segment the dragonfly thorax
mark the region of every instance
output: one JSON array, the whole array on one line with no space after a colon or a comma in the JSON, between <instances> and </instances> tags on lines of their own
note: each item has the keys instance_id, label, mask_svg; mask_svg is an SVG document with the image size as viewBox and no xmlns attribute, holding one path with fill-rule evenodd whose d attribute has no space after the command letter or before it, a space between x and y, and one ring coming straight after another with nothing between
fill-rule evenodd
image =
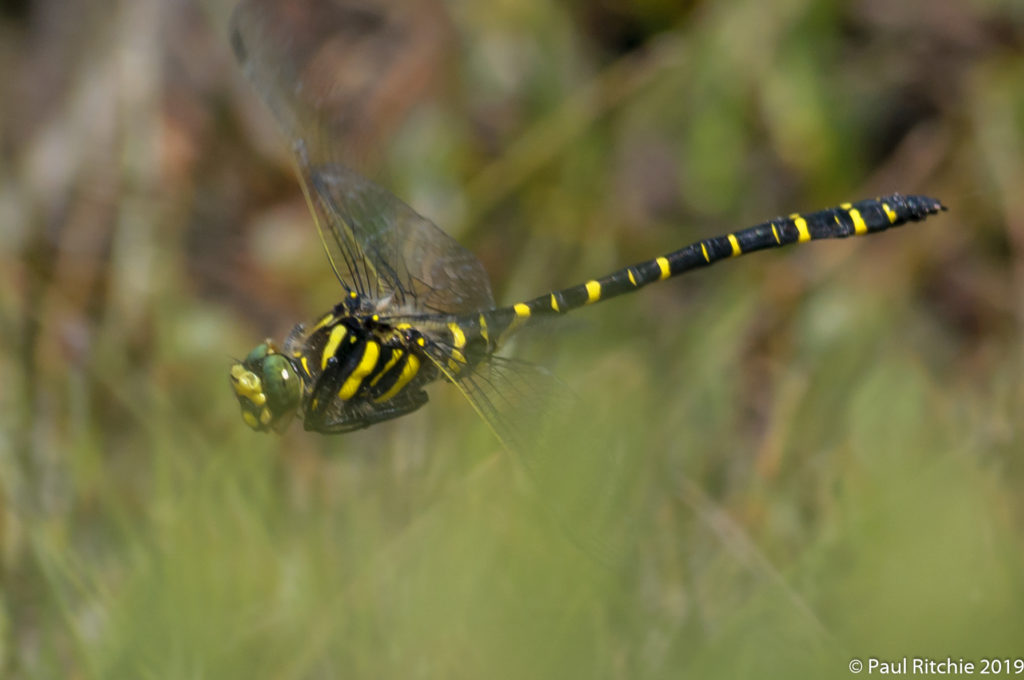
<instances>
[{"instance_id":1,"label":"dragonfly thorax","mask_svg":"<svg viewBox=\"0 0 1024 680\"><path fill-rule=\"evenodd\" d=\"M427 402L423 387L439 375L426 354L428 343L424 336L408 324L393 324L374 313L352 312L361 308L362 297L350 296L310 326L298 325L291 332L280 351L269 340L256 348L246 359L232 366L231 380L246 423L256 431L283 431L297 412L303 418L305 429L340 432L357 429L411 412Z\"/></svg>"}]
</instances>

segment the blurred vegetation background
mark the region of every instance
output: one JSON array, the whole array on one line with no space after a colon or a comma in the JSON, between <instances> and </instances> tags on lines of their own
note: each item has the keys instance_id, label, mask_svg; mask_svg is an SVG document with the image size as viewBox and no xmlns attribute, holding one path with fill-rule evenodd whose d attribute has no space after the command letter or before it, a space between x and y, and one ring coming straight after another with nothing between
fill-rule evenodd
<instances>
[{"instance_id":1,"label":"blurred vegetation background","mask_svg":"<svg viewBox=\"0 0 1024 680\"><path fill-rule=\"evenodd\" d=\"M440 28L441 58L410 49L409 62L433 87L416 107L394 72L379 73L380 129L362 141L382 158L378 180L482 257L501 303L538 294L773 216L896 191L935 194L951 208L944 216L879 236L746 257L588 309L523 339L512 353L550 366L579 398L576 449L546 452L544 483L525 479L454 388L436 385L429 405L411 416L345 437L255 435L243 425L226 380L230 357L327 309L339 293L309 222L284 140L232 60L226 32L231 1L9 0L0 5L0 478L0 676L13 678L650 677L848 677L847 662L859 658L1019 656L1024 607L1022 338L1024 274L1024 5L1015 0L800 0L758 1L548 0L424 3L424 24ZM554 522L547 507L574 506Z\"/></svg>"}]
</instances>

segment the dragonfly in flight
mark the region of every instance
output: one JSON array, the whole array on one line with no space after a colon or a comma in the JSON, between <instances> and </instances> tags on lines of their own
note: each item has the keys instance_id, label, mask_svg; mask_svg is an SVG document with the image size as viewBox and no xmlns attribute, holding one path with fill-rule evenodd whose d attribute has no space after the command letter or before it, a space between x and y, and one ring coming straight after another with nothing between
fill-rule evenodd
<instances>
[{"instance_id":1,"label":"dragonfly in flight","mask_svg":"<svg viewBox=\"0 0 1024 680\"><path fill-rule=\"evenodd\" d=\"M315 89L318 78L337 79L315 65L320 52L330 41L378 61L394 59L401 18L356 2L331 4L330 20L313 22L326 38L306 45L287 36L289 12L271 9L269 0L246 0L232 14L232 46L246 76L275 116L294 152L299 178L329 263L340 283L339 302L311 323L297 326L280 345L268 339L230 367L230 380L245 422L256 431L283 431L297 415L307 430L325 433L349 432L411 413L428 402L427 385L442 381L456 386L507 448L523 447L534 427L522 408L546 389L542 369L495 355L512 334L536 322L641 289L689 271L760 250L817 240L872 234L932 216L945 209L938 200L926 196L893 194L803 214L795 213L720 236L699 240L682 248L587 281L506 306L495 305L486 269L471 252L385 189L366 178L339 156L337 138L358 123L360 115L346 116L343 108L365 106L364 88L372 81L353 76L347 90Z\"/></svg>"}]
</instances>

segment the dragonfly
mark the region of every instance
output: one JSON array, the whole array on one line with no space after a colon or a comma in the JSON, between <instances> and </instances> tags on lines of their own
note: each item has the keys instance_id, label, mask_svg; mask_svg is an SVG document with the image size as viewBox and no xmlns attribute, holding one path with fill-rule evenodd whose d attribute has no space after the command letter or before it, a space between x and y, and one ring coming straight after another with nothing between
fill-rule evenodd
<instances>
[{"instance_id":1,"label":"dragonfly","mask_svg":"<svg viewBox=\"0 0 1024 680\"><path fill-rule=\"evenodd\" d=\"M763 250L812 241L873 234L933 216L946 209L939 200L927 196L892 194L807 213L795 213L719 236L702 239L676 250L575 285L505 306L495 305L485 267L474 255L429 220L339 158L335 139L354 119L329 111L328 100L313 92L315 54L282 34L266 0L247 0L232 15L232 46L244 73L274 115L293 149L299 180L330 266L340 285L339 302L308 325L298 324L281 344L268 339L230 367L230 381L246 425L259 432L282 432L298 417L307 431L335 434L357 430L412 413L428 403L427 386L440 381L456 386L503 444L513 450L527 445L537 413L527 405L543 400L551 382L540 368L496 354L513 334L529 326L725 260ZM334 5L338 21L317 23L323 30L342 31L342 42L379 39L374 45L387 45L394 22L359 5ZM357 86L343 105L359 106L363 100ZM370 51L379 60L393 53L377 46Z\"/></svg>"}]
</instances>

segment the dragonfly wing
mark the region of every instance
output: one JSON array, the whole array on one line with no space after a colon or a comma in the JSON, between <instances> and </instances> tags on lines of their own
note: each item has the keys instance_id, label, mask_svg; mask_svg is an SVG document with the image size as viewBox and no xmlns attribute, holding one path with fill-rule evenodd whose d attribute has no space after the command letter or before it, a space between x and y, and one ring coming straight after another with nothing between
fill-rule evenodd
<instances>
[{"instance_id":1,"label":"dragonfly wing","mask_svg":"<svg viewBox=\"0 0 1024 680\"><path fill-rule=\"evenodd\" d=\"M492 308L494 304L488 276L481 263L473 254L389 192L344 165L338 163L309 169L308 184L321 234L329 251L335 251L353 273L360 290L378 300L392 295L391 305L406 312L434 314L456 314Z\"/></svg>"},{"instance_id":2,"label":"dragonfly wing","mask_svg":"<svg viewBox=\"0 0 1024 680\"><path fill-rule=\"evenodd\" d=\"M499 357L491 357L453 382L522 467L541 506L550 519L581 549L603 562L612 563L621 557L628 534L624 529L631 518L623 503L623 489L630 487L630 474L623 474L622 463L600 438L589 414L583 401L577 398L565 384L544 368L527 362ZM446 364L446 355L442 349L433 359L436 366L451 379Z\"/></svg>"},{"instance_id":3,"label":"dragonfly wing","mask_svg":"<svg viewBox=\"0 0 1024 680\"><path fill-rule=\"evenodd\" d=\"M377 300L405 306L406 312L459 313L493 307L489 281L481 262L449 236L390 193L351 168L363 161L359 143L383 115L374 103L389 97L374 96L382 72L394 73L417 41L426 12L415 8L431 6L425 1L392 0L386 3L355 0L294 3L247 0L238 6L231 18L232 46L246 75L274 115L295 150L300 178L331 264L343 285Z\"/></svg>"},{"instance_id":4,"label":"dragonfly wing","mask_svg":"<svg viewBox=\"0 0 1024 680\"><path fill-rule=\"evenodd\" d=\"M290 140L304 140L314 164L340 160L362 169L367 157L403 118L407 110L430 90L450 39L451 28L442 4L436 0L244 0L235 8L230 21L231 45L246 76L270 108Z\"/></svg>"}]
</instances>

